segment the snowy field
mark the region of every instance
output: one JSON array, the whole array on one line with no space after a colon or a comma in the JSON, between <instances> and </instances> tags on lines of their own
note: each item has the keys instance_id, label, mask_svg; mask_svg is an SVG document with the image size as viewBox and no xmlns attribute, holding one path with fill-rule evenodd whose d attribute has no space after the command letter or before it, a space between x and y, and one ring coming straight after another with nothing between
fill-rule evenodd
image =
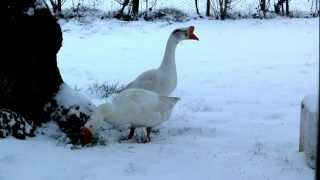
<instances>
[{"instance_id":1,"label":"snowy field","mask_svg":"<svg viewBox=\"0 0 320 180\"><path fill-rule=\"evenodd\" d=\"M119 143L110 139L106 145L72 150L70 146L61 144L48 133L24 141L8 138L0 141L0 180L28 179L33 180L92 180L121 179L140 180L144 179L225 180L312 180L315 172L306 166L303 154L298 152L300 103L304 95L316 92L318 79L319 39L318 19L277 19L270 20L208 21L208 20L169 24L164 22L149 23L145 22L94 21L87 24L72 22L61 22L64 33L64 42L58 56L58 63L64 79L71 87L75 87L97 104L105 101L85 91L91 84L104 82L124 84L132 80L143 71L160 65L164 51L166 41L171 31L176 28L193 25L200 41L186 41L179 44L176 54L178 77L178 85L173 95L181 98L170 119L159 127L160 132L152 135L150 144L137 144L133 142Z\"/></svg>"}]
</instances>

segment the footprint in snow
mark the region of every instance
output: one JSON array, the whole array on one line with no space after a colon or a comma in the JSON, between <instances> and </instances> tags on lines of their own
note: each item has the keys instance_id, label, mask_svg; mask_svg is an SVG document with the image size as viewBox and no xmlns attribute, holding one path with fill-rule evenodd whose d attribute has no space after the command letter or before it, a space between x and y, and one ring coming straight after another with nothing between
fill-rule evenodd
<instances>
[{"instance_id":1,"label":"footprint in snow","mask_svg":"<svg viewBox=\"0 0 320 180\"><path fill-rule=\"evenodd\" d=\"M277 113L272 113L274 114L270 114L264 117L267 119L274 119L274 120L283 118L285 116L283 114Z\"/></svg>"}]
</instances>

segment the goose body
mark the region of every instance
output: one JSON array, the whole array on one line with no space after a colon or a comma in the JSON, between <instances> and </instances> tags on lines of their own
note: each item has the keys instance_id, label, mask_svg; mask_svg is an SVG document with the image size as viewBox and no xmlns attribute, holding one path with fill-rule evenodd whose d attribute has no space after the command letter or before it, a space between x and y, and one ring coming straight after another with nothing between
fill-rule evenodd
<instances>
[{"instance_id":1,"label":"goose body","mask_svg":"<svg viewBox=\"0 0 320 180\"><path fill-rule=\"evenodd\" d=\"M176 48L179 42L183 40L193 39L194 41L199 39L193 34L194 28L192 25L191 27L178 29L174 30L169 37L167 42L164 56L161 64L159 68L149 70L145 72L140 75L133 81L128 84L124 89L135 88L144 89L152 91L164 96L169 96L173 92L177 85L177 76L175 58L175 54Z\"/></svg>"},{"instance_id":2,"label":"goose body","mask_svg":"<svg viewBox=\"0 0 320 180\"><path fill-rule=\"evenodd\" d=\"M175 65L174 63L174 68L170 69L172 70L166 73L164 70L160 69L155 69L149 70L145 72L140 75L132 82L127 85L125 89L134 88L136 88L148 90L152 91L164 96L169 96L174 89L176 88L177 84L177 75Z\"/></svg>"},{"instance_id":3,"label":"goose body","mask_svg":"<svg viewBox=\"0 0 320 180\"><path fill-rule=\"evenodd\" d=\"M175 97L168 97L159 95L151 91L140 89L131 88L133 89L128 89L121 92L113 99L111 103L107 102L97 107L94 111L88 122L83 126L93 133L96 133L103 124L105 122L112 124L115 127L121 129L124 127L130 127L132 132L137 127L145 127L150 129L156 126L169 119L172 111L179 98ZM129 139L133 136L129 137Z\"/></svg>"}]
</instances>

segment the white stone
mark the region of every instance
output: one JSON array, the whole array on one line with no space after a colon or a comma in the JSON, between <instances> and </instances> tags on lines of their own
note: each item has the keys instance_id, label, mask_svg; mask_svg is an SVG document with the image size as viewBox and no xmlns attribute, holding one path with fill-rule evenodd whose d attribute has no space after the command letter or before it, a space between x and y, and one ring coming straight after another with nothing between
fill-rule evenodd
<instances>
[{"instance_id":1,"label":"white stone","mask_svg":"<svg viewBox=\"0 0 320 180\"><path fill-rule=\"evenodd\" d=\"M317 148L318 125L318 96L316 95L307 95L302 101L301 107L300 128L300 136L299 151L305 153L305 157L308 165L312 168L315 168L315 164Z\"/></svg>"}]
</instances>

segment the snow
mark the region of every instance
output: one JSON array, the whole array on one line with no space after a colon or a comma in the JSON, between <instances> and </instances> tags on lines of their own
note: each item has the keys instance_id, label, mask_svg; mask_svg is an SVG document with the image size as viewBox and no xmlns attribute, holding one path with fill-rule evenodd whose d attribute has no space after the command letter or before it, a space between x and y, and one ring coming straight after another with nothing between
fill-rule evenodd
<instances>
[{"instance_id":1,"label":"snow","mask_svg":"<svg viewBox=\"0 0 320 180\"><path fill-rule=\"evenodd\" d=\"M310 94L306 96L305 96L302 102L303 106L302 107L301 115L300 134L300 138L301 140L299 149L305 153L307 163L308 163L311 168L315 168L316 164L317 143L318 123L319 116L318 115L318 95L314 94Z\"/></svg>"},{"instance_id":2,"label":"snow","mask_svg":"<svg viewBox=\"0 0 320 180\"><path fill-rule=\"evenodd\" d=\"M303 100L307 110L311 113L316 113L318 110L319 101L318 103L319 98L319 95L314 94L310 94L306 96Z\"/></svg>"},{"instance_id":3,"label":"snow","mask_svg":"<svg viewBox=\"0 0 320 180\"><path fill-rule=\"evenodd\" d=\"M34 8L30 8L32 7L28 8L28 10L23 13L27 14L29 16L34 16Z\"/></svg>"},{"instance_id":4,"label":"snow","mask_svg":"<svg viewBox=\"0 0 320 180\"><path fill-rule=\"evenodd\" d=\"M36 0L34 4L36 9L40 9L47 8L46 0Z\"/></svg>"},{"instance_id":5,"label":"snow","mask_svg":"<svg viewBox=\"0 0 320 180\"><path fill-rule=\"evenodd\" d=\"M139 144L132 142L119 143L115 140L109 140L105 146L89 147L73 150L67 145L61 145L49 132L24 141L8 138L0 141L0 180L30 179L37 180L48 179L89 180L112 179L198 179L207 180L211 179L276 180L312 180L315 172L307 166L302 153L298 153L300 107L301 99L308 94L314 94L318 91L319 27L318 19L295 19L277 18L270 20L257 20L219 21L201 20L170 24L163 22L145 22L95 21L85 24L72 21L61 22L64 33L64 42L58 56L59 67L65 81L72 87L76 87L98 106L106 100L89 94L86 90L91 84L104 82L126 84L142 72L160 65L164 51L166 41L172 29L193 25L200 41L185 41L178 45L176 55L178 82L177 88L172 95L181 98L173 111L171 118L159 127L160 132L151 136L152 141L148 144Z\"/></svg>"},{"instance_id":6,"label":"snow","mask_svg":"<svg viewBox=\"0 0 320 180\"><path fill-rule=\"evenodd\" d=\"M90 114L90 110L95 107L90 103L90 100L85 96L79 92L77 92L68 85L66 84L62 84L59 91L55 97L54 99L57 101L57 104L65 106L63 107L69 109L70 109L71 106L78 106L81 112L85 112L86 114Z\"/></svg>"}]
</instances>

